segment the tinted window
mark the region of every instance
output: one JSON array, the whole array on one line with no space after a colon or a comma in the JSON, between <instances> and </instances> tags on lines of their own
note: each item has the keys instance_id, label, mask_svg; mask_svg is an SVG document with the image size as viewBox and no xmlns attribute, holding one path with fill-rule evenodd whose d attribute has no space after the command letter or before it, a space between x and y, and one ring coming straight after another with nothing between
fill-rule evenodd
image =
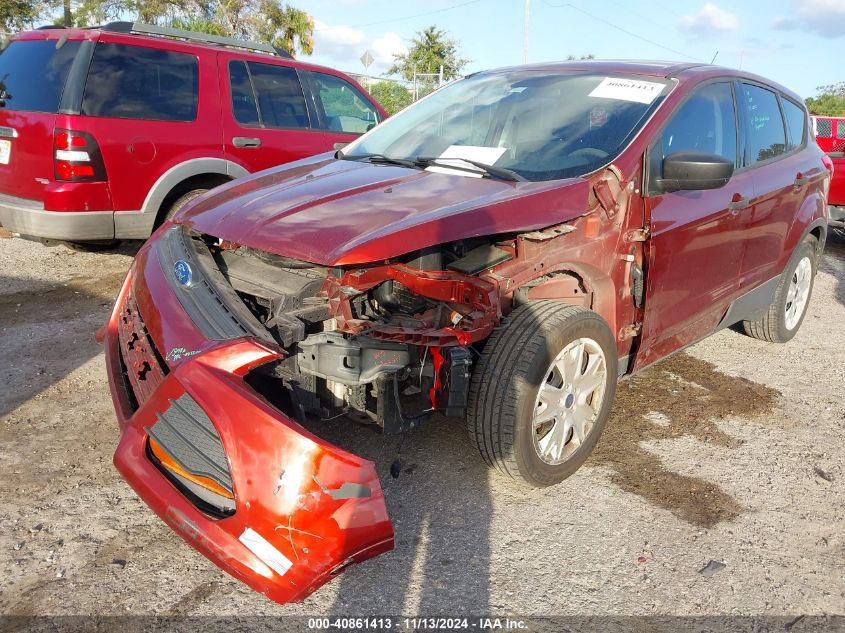
<instances>
[{"instance_id":1,"label":"tinted window","mask_svg":"<svg viewBox=\"0 0 845 633\"><path fill-rule=\"evenodd\" d=\"M359 134L365 132L378 123L378 115L376 109L361 95L359 91L346 81L337 77L320 73L311 73L314 83L317 95L325 114L326 126L329 130L333 131Z\"/></svg>"},{"instance_id":2,"label":"tinted window","mask_svg":"<svg viewBox=\"0 0 845 633\"><path fill-rule=\"evenodd\" d=\"M309 120L302 88L296 71L292 68L252 62L247 63L259 109L260 124L266 127L289 128L309 128Z\"/></svg>"},{"instance_id":3,"label":"tinted window","mask_svg":"<svg viewBox=\"0 0 845 633\"><path fill-rule=\"evenodd\" d=\"M782 154L786 151L786 141L783 122L775 93L769 90L757 86L746 84L741 84L741 89L745 106L748 124L748 134L746 146L746 160L750 164L767 160Z\"/></svg>"},{"instance_id":4,"label":"tinted window","mask_svg":"<svg viewBox=\"0 0 845 633\"><path fill-rule=\"evenodd\" d=\"M786 121L788 134L788 149L794 149L803 145L807 124L804 109L784 97L781 101L784 116Z\"/></svg>"},{"instance_id":5,"label":"tinted window","mask_svg":"<svg viewBox=\"0 0 845 633\"><path fill-rule=\"evenodd\" d=\"M100 42L96 47L90 68L83 98L82 114L94 116L171 121L191 121L196 118L198 95L198 64L195 56L176 52Z\"/></svg>"},{"instance_id":6,"label":"tinted window","mask_svg":"<svg viewBox=\"0 0 845 633\"><path fill-rule=\"evenodd\" d=\"M253 91L245 62L239 61L232 61L229 65L229 74L232 97L232 112L236 121L245 125L259 125L259 119Z\"/></svg>"},{"instance_id":7,"label":"tinted window","mask_svg":"<svg viewBox=\"0 0 845 633\"><path fill-rule=\"evenodd\" d=\"M735 110L731 85L727 83L716 83L705 86L692 95L681 107L664 130L662 137L662 149L664 157L678 152L695 151L722 156L736 163L737 150Z\"/></svg>"},{"instance_id":8,"label":"tinted window","mask_svg":"<svg viewBox=\"0 0 845 633\"><path fill-rule=\"evenodd\" d=\"M64 45L57 49L57 40L42 40L38 41L13 41L0 55L0 108L8 110L57 113L68 72L80 45L80 41L66 41Z\"/></svg>"}]
</instances>

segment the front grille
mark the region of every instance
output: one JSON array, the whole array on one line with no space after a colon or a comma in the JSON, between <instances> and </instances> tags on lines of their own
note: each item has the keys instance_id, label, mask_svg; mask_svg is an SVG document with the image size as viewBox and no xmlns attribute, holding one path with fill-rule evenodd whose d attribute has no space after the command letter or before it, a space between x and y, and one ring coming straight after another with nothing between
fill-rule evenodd
<instances>
[{"instance_id":1,"label":"front grille","mask_svg":"<svg viewBox=\"0 0 845 633\"><path fill-rule=\"evenodd\" d=\"M148 333L131 291L127 295L118 320L118 333L121 363L125 380L131 391L130 403L135 410L148 399L164 379L168 372L167 366Z\"/></svg>"},{"instance_id":2,"label":"front grille","mask_svg":"<svg viewBox=\"0 0 845 633\"><path fill-rule=\"evenodd\" d=\"M152 460L167 477L173 481L188 498L204 511L211 507L225 514L231 514L234 510L234 496L232 480L225 451L217 431L209 417L192 397L186 393L175 400L171 400L168 408L156 416L158 421L151 427L145 427L145 431L155 443L173 462L169 468L153 455ZM203 481L214 483L203 485Z\"/></svg>"},{"instance_id":3,"label":"front grille","mask_svg":"<svg viewBox=\"0 0 845 633\"><path fill-rule=\"evenodd\" d=\"M209 340L228 340L251 335L267 340L272 340L269 334L246 308L217 266L206 245L197 239L192 238L182 226L174 226L157 240L156 247L165 278L192 321ZM175 273L177 264L190 271L190 278L184 283L180 283Z\"/></svg>"}]
</instances>

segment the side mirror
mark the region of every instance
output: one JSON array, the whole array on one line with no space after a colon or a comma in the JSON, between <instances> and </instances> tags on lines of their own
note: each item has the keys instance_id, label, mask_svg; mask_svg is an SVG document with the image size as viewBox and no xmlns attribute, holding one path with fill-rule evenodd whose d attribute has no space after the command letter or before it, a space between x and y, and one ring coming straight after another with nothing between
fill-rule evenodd
<instances>
[{"instance_id":1,"label":"side mirror","mask_svg":"<svg viewBox=\"0 0 845 633\"><path fill-rule=\"evenodd\" d=\"M725 186L733 175L734 167L733 162L721 156L697 152L678 152L666 157L663 161L663 171L662 178L656 179L656 185L661 192L669 192L683 190L699 190L716 189Z\"/></svg>"}]
</instances>

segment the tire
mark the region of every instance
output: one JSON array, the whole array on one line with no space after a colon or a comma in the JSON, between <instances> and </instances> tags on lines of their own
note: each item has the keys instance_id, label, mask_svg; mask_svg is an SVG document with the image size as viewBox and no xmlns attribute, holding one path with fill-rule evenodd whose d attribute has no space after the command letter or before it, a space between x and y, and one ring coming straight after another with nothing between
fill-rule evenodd
<instances>
[{"instance_id":1,"label":"tire","mask_svg":"<svg viewBox=\"0 0 845 633\"><path fill-rule=\"evenodd\" d=\"M93 253L100 252L104 252L115 249L121 244L121 240L97 240L99 241L76 242L62 242L68 249L80 252L88 252Z\"/></svg>"},{"instance_id":2,"label":"tire","mask_svg":"<svg viewBox=\"0 0 845 633\"><path fill-rule=\"evenodd\" d=\"M545 300L531 302L514 310L490 336L473 371L467 411L467 424L470 437L488 464L515 479L536 487L548 486L558 483L575 472L592 452L609 417L616 388L618 359L614 336L603 319L596 313L580 307ZM585 411L579 401L586 388L581 392L556 399L556 394L574 390L575 380L568 384L556 371L554 361L569 348L573 348L560 363L574 368L579 341L590 341L585 350L590 351L581 367L603 360L605 373L602 379L599 372L593 377L599 386L586 397L599 410L592 412L592 426L586 429L579 443L576 437L576 426L566 431L569 420ZM538 421L550 413L549 406L540 400L541 388L555 394L555 405L566 418L540 424L535 430L535 413ZM554 440L554 431L564 438L561 443ZM543 442L550 454L542 458ZM562 390L554 390L554 379L562 386ZM576 380L586 380L592 376L583 375ZM553 459L556 448L562 453Z\"/></svg>"},{"instance_id":3,"label":"tire","mask_svg":"<svg viewBox=\"0 0 845 633\"><path fill-rule=\"evenodd\" d=\"M815 237L809 235L799 246L793 254L784 270L766 314L761 319L754 321L743 321L743 330L747 335L760 340L778 343L785 343L792 339L799 329L804 318L811 298L814 280L817 268L818 250L818 243ZM803 302L794 309L800 309L800 314L788 312L796 305L796 300L791 293L792 286L805 271L809 275L808 284L802 294Z\"/></svg>"},{"instance_id":4,"label":"tire","mask_svg":"<svg viewBox=\"0 0 845 633\"><path fill-rule=\"evenodd\" d=\"M159 223L159 225L165 221L170 219L189 202L210 190L207 188L198 188L187 192L176 199L167 210Z\"/></svg>"}]
</instances>

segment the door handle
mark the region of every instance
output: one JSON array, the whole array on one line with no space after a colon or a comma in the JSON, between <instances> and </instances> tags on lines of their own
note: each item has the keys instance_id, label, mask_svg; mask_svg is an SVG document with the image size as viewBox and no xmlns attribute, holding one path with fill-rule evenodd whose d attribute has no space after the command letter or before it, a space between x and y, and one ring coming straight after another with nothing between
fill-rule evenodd
<instances>
[{"instance_id":1,"label":"door handle","mask_svg":"<svg viewBox=\"0 0 845 633\"><path fill-rule=\"evenodd\" d=\"M256 148L260 147L261 143L260 139L256 137L245 137L237 136L232 138L232 143L235 147L240 148Z\"/></svg>"},{"instance_id":2,"label":"door handle","mask_svg":"<svg viewBox=\"0 0 845 633\"><path fill-rule=\"evenodd\" d=\"M794 187L799 188L805 185L810 182L811 178L807 176L802 173L798 173L794 181Z\"/></svg>"},{"instance_id":3,"label":"door handle","mask_svg":"<svg viewBox=\"0 0 845 633\"><path fill-rule=\"evenodd\" d=\"M740 210L750 207L751 203L750 199L744 197L739 194L735 194L731 202L729 203L728 208L732 215L737 215Z\"/></svg>"}]
</instances>

